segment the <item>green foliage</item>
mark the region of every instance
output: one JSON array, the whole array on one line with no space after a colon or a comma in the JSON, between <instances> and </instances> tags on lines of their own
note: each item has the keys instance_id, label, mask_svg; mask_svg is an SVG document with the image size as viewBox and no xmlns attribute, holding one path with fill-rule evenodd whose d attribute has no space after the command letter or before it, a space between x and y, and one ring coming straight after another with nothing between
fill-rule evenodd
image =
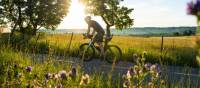
<instances>
[{"instance_id":1,"label":"green foliage","mask_svg":"<svg viewBox=\"0 0 200 88\"><path fill-rule=\"evenodd\" d=\"M86 11L87 13L92 14L96 16L101 16L105 23L106 23L107 27L107 32L110 33L110 30L109 30L111 26L115 26L118 29L123 29L129 27L133 25L133 19L131 19L130 15L133 10L134 9L130 9L124 6L121 6L120 3L122 0L79 0L86 5Z\"/></svg>"},{"instance_id":2,"label":"green foliage","mask_svg":"<svg viewBox=\"0 0 200 88\"><path fill-rule=\"evenodd\" d=\"M3 21L7 21L6 24L10 25L12 29L12 31L19 31L23 33L28 33L33 34L35 35L37 30L38 30L41 28L51 29L55 29L57 26L67 14L70 4L70 0L47 0L49 1L43 0L1 0L0 9L0 14L1 18L2 16L4 17L0 19L7 19Z\"/></svg>"}]
</instances>

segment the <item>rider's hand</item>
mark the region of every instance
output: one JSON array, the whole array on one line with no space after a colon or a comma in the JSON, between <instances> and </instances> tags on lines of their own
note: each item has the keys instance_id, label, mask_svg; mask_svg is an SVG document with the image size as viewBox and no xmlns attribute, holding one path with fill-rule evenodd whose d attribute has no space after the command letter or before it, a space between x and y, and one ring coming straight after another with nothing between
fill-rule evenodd
<instances>
[{"instance_id":1,"label":"rider's hand","mask_svg":"<svg viewBox=\"0 0 200 88\"><path fill-rule=\"evenodd\" d=\"M92 38L94 36L89 34L88 33L88 38Z\"/></svg>"}]
</instances>

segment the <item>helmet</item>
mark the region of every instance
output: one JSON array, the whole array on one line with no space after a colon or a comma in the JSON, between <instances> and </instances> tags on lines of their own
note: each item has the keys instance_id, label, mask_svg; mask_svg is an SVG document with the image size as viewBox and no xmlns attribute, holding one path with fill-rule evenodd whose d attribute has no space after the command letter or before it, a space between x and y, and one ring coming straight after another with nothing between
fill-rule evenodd
<instances>
[{"instance_id":1,"label":"helmet","mask_svg":"<svg viewBox=\"0 0 200 88\"><path fill-rule=\"evenodd\" d=\"M91 20L91 16L87 16L86 15L85 20Z\"/></svg>"}]
</instances>

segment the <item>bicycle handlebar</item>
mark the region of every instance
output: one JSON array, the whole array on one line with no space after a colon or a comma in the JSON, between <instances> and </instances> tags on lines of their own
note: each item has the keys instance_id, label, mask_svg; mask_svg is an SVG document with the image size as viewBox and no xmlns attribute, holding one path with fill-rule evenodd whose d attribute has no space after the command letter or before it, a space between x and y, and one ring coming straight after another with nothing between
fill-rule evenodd
<instances>
[{"instance_id":1,"label":"bicycle handlebar","mask_svg":"<svg viewBox=\"0 0 200 88\"><path fill-rule=\"evenodd\" d=\"M88 33L83 33L84 39L92 39L92 37L88 37L90 36L86 34ZM108 40L112 40L113 36L113 34L109 37L105 36L104 39Z\"/></svg>"}]
</instances>

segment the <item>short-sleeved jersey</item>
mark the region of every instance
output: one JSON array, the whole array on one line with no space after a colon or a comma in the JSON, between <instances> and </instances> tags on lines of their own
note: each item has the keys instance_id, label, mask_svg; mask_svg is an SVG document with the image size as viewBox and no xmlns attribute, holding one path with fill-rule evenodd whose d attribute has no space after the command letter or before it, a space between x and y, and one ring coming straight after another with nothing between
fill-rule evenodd
<instances>
[{"instance_id":1,"label":"short-sleeved jersey","mask_svg":"<svg viewBox=\"0 0 200 88\"><path fill-rule=\"evenodd\" d=\"M99 23L93 20L91 20L88 25L90 27L92 27L99 35L99 33L104 34L105 33L103 29Z\"/></svg>"}]
</instances>

